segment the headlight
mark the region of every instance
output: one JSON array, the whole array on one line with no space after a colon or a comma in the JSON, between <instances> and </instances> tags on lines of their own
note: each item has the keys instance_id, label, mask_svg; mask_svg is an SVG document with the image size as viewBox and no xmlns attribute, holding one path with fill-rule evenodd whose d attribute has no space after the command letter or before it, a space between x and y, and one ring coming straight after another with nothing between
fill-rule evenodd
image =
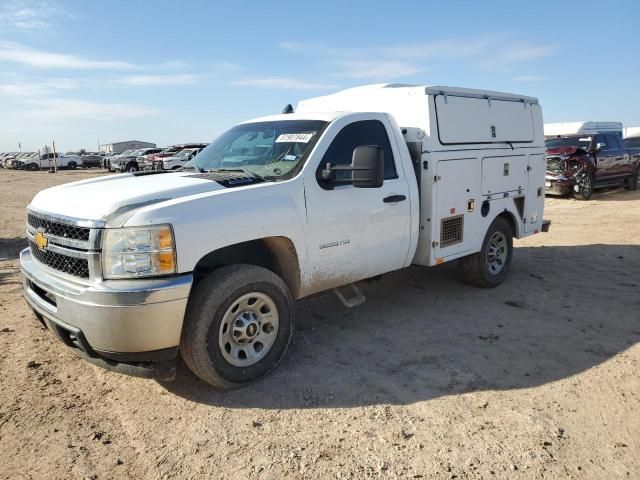
<instances>
[{"instance_id":1,"label":"headlight","mask_svg":"<svg viewBox=\"0 0 640 480\"><path fill-rule=\"evenodd\" d=\"M103 238L102 259L103 275L104 279L112 279L146 277L172 274L176 272L176 264L175 245L171 226L166 225L141 228L105 229Z\"/></svg>"}]
</instances>

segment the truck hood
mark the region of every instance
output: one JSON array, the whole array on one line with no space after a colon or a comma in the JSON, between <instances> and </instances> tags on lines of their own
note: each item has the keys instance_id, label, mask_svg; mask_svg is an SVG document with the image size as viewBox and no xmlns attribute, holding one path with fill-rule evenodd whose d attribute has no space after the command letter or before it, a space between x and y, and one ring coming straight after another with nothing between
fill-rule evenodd
<instances>
[{"instance_id":1,"label":"truck hood","mask_svg":"<svg viewBox=\"0 0 640 480\"><path fill-rule=\"evenodd\" d=\"M172 173L134 175L129 173L107 176L65 184L44 190L38 193L31 202L30 207L45 213L89 220L105 220L109 225L120 226L139 208L152 204L159 203L181 197L225 189L220 183L207 179L194 177L192 172L170 172Z\"/></svg>"},{"instance_id":2,"label":"truck hood","mask_svg":"<svg viewBox=\"0 0 640 480\"><path fill-rule=\"evenodd\" d=\"M573 155L579 151L582 153L587 153L583 149L573 146L565 146L567 147L562 147L546 148L546 155L561 155L568 156Z\"/></svg>"}]
</instances>

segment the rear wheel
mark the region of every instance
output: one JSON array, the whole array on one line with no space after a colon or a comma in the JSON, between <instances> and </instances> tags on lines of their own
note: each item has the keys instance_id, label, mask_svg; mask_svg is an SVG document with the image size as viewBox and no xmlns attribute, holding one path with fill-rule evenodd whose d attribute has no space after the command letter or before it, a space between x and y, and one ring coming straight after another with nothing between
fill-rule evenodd
<instances>
[{"instance_id":1,"label":"rear wheel","mask_svg":"<svg viewBox=\"0 0 640 480\"><path fill-rule=\"evenodd\" d=\"M497 217L490 226L485 236L482 246L481 251L475 254L462 258L462 263L464 279L467 283L484 288L492 288L501 284L504 280L509 269L512 257L513 247L513 235L509 223L502 217Z\"/></svg>"},{"instance_id":2,"label":"rear wheel","mask_svg":"<svg viewBox=\"0 0 640 480\"><path fill-rule=\"evenodd\" d=\"M625 189L634 191L637 190L640 185L640 164L636 169L635 173L631 176L626 179L625 184Z\"/></svg>"},{"instance_id":3,"label":"rear wheel","mask_svg":"<svg viewBox=\"0 0 640 480\"><path fill-rule=\"evenodd\" d=\"M186 364L199 378L220 389L229 389L243 386L264 376L273 370L284 357L293 334L294 325L293 300L288 288L281 278L267 269L250 265L233 265L220 268L202 280L194 289L189 300L181 341L181 352Z\"/></svg>"}]
</instances>

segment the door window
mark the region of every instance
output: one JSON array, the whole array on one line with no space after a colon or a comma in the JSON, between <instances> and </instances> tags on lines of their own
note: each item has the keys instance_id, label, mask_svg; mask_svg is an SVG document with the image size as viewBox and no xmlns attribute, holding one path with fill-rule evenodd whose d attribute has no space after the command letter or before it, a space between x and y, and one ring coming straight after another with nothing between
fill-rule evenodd
<instances>
[{"instance_id":1,"label":"door window","mask_svg":"<svg viewBox=\"0 0 640 480\"><path fill-rule=\"evenodd\" d=\"M617 135L613 134L606 134L605 137L605 142L607 146L606 149L609 150L614 150L619 149L621 148L619 138Z\"/></svg>"},{"instance_id":2,"label":"door window","mask_svg":"<svg viewBox=\"0 0 640 480\"><path fill-rule=\"evenodd\" d=\"M624 140L624 144L625 148L639 148L640 146L640 138L629 138Z\"/></svg>"},{"instance_id":3,"label":"door window","mask_svg":"<svg viewBox=\"0 0 640 480\"><path fill-rule=\"evenodd\" d=\"M384 180L398 178L393 154L386 129L380 121L376 120L367 120L352 123L344 127L336 136L326 152L319 166L317 173L318 180L322 184L320 172L329 162L333 165L350 165L352 162L353 152L356 147L366 145L376 145L383 148L384 156ZM336 179L347 179L351 178L351 172L347 171L336 171Z\"/></svg>"}]
</instances>

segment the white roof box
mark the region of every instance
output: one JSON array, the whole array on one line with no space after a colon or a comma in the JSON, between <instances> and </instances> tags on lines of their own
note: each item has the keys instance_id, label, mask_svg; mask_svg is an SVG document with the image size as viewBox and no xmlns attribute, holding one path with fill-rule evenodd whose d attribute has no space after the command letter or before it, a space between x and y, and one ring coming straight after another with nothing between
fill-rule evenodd
<instances>
[{"instance_id":1,"label":"white roof box","mask_svg":"<svg viewBox=\"0 0 640 480\"><path fill-rule=\"evenodd\" d=\"M329 95L299 101L296 113L331 111L385 112L393 115L399 126L413 131L405 135L405 140L426 143L425 147L433 149L440 146L500 143L533 143L542 140L540 109L537 98L501 92L442 86L430 86L391 84L377 84L352 88ZM417 130L423 133L418 137L414 136Z\"/></svg>"},{"instance_id":2,"label":"white roof box","mask_svg":"<svg viewBox=\"0 0 640 480\"><path fill-rule=\"evenodd\" d=\"M606 132L615 132L622 133L623 127L621 122L608 122L586 121L582 121L580 122L570 122L548 123L544 123L544 134L546 137L551 136L556 136L580 134L594 134Z\"/></svg>"}]
</instances>

